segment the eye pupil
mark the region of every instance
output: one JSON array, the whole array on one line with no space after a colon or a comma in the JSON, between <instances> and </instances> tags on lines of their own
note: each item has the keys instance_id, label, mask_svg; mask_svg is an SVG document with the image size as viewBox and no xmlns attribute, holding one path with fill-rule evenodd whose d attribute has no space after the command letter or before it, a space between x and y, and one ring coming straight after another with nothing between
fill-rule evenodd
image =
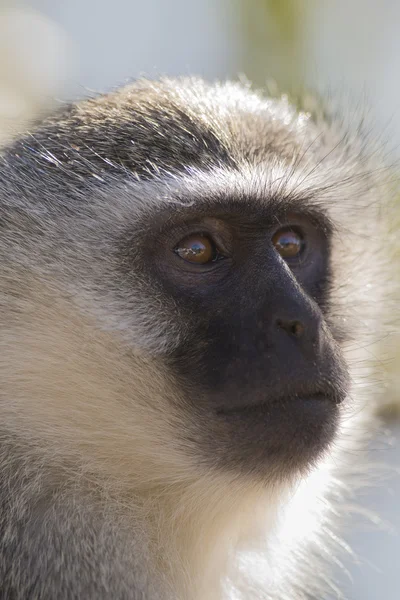
<instances>
[{"instance_id":1,"label":"eye pupil","mask_svg":"<svg viewBox=\"0 0 400 600\"><path fill-rule=\"evenodd\" d=\"M215 260L217 252L214 243L206 235L195 234L181 240L175 249L175 252L183 259L190 263L205 264Z\"/></svg>"},{"instance_id":2,"label":"eye pupil","mask_svg":"<svg viewBox=\"0 0 400 600\"><path fill-rule=\"evenodd\" d=\"M189 250L189 252L193 253L196 255L206 252L206 248L204 244L198 241L194 241Z\"/></svg>"},{"instance_id":3,"label":"eye pupil","mask_svg":"<svg viewBox=\"0 0 400 600\"><path fill-rule=\"evenodd\" d=\"M273 235L272 241L278 253L285 259L297 257L302 251L304 246L304 241L300 234L288 228L280 230Z\"/></svg>"}]
</instances>

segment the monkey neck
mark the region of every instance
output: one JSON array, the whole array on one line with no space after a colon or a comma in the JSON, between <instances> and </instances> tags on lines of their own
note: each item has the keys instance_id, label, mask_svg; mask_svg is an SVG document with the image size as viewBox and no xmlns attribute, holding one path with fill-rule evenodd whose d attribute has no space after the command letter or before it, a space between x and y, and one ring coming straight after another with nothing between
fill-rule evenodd
<instances>
[{"instance_id":1,"label":"monkey neck","mask_svg":"<svg viewBox=\"0 0 400 600\"><path fill-rule=\"evenodd\" d=\"M269 489L250 482L234 480L218 475L213 478L208 476L183 484L154 488L146 492L133 490L114 490L100 482L91 481L84 483L85 491L79 490L76 495L78 504L84 496L90 511L94 511L118 536L121 529L134 537L140 536L140 549L145 548L138 567L138 557L131 558L136 567L152 574L154 580L160 582L160 589L170 589L170 595L162 593L160 597L177 600L224 600L229 597L225 590L228 585L235 586L240 557L244 552L254 550L265 552L269 536L277 521L277 512L289 488ZM76 477L71 477L73 484L76 489Z\"/></svg>"},{"instance_id":2,"label":"monkey neck","mask_svg":"<svg viewBox=\"0 0 400 600\"><path fill-rule=\"evenodd\" d=\"M135 496L135 519L139 517L148 532L150 552L156 571L168 579L174 592L174 598L181 600L221 600L225 598L224 589L238 567L237 558L243 551L254 549L265 543L276 519L276 515L283 496L288 492L288 487L275 490L264 488L245 481L232 481L225 477L199 479L187 485L160 489L141 497Z\"/></svg>"}]
</instances>

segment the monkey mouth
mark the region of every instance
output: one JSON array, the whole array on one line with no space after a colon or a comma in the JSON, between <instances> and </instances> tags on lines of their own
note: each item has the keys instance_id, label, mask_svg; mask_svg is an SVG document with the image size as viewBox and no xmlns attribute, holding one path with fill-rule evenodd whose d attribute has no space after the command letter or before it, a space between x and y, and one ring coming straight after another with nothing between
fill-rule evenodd
<instances>
[{"instance_id":1,"label":"monkey mouth","mask_svg":"<svg viewBox=\"0 0 400 600\"><path fill-rule=\"evenodd\" d=\"M230 406L220 407L214 412L215 418L208 423L213 434L206 437L211 442L208 451L213 461L219 459L222 467L267 481L274 477L289 476L307 472L328 450L336 435L340 417L339 410L342 397L331 391L314 390L307 394L304 389L301 393L281 396L269 397L255 401L251 399Z\"/></svg>"},{"instance_id":2,"label":"monkey mouth","mask_svg":"<svg viewBox=\"0 0 400 600\"><path fill-rule=\"evenodd\" d=\"M300 408L303 403L323 403L335 405L341 404L344 399L344 395L330 392L316 392L309 394L298 394L275 397L265 401L237 406L217 409L217 416L229 416L259 413L263 413L267 415L269 411L280 405L282 409L293 408Z\"/></svg>"}]
</instances>

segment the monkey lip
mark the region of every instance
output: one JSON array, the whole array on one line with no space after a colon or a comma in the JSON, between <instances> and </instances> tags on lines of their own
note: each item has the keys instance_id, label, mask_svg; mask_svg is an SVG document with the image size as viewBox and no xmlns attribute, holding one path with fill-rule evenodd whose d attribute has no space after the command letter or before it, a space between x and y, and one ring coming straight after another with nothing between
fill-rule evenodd
<instances>
[{"instance_id":1,"label":"monkey lip","mask_svg":"<svg viewBox=\"0 0 400 600\"><path fill-rule=\"evenodd\" d=\"M339 407L334 395L313 390L310 394L289 395L251 403L243 402L240 406L228 407L218 411L215 419L212 423L218 441L223 440L223 451L224 469L228 466L236 470L239 466L243 473L259 476L263 479L271 476L271 465L275 466L278 472L293 473L304 472L328 449L336 434L339 421ZM216 451L221 453L221 448L217 446Z\"/></svg>"},{"instance_id":2,"label":"monkey lip","mask_svg":"<svg viewBox=\"0 0 400 600\"><path fill-rule=\"evenodd\" d=\"M340 404L343 400L343 397L330 393L317 392L312 394L290 395L274 398L267 401L226 408L217 409L217 415L224 416L251 414L257 412L267 413L270 409L275 408L279 405L286 407L293 404L312 403L312 402L325 403L336 405Z\"/></svg>"}]
</instances>

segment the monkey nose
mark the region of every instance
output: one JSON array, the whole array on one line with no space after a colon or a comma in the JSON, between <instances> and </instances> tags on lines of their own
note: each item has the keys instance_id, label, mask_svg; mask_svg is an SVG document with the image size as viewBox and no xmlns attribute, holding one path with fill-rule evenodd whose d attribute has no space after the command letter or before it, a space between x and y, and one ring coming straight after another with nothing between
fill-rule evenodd
<instances>
[{"instance_id":1,"label":"monkey nose","mask_svg":"<svg viewBox=\"0 0 400 600\"><path fill-rule=\"evenodd\" d=\"M278 318L276 321L276 326L281 329L282 329L291 336L296 338L300 338L304 335L305 331L305 325L301 321L297 320L287 320Z\"/></svg>"},{"instance_id":2,"label":"monkey nose","mask_svg":"<svg viewBox=\"0 0 400 600\"><path fill-rule=\"evenodd\" d=\"M322 318L313 311L295 311L301 313L298 315L281 315L275 319L275 330L279 336L280 331L288 341L290 339L297 342L299 348L313 353L321 351L322 335Z\"/></svg>"}]
</instances>

